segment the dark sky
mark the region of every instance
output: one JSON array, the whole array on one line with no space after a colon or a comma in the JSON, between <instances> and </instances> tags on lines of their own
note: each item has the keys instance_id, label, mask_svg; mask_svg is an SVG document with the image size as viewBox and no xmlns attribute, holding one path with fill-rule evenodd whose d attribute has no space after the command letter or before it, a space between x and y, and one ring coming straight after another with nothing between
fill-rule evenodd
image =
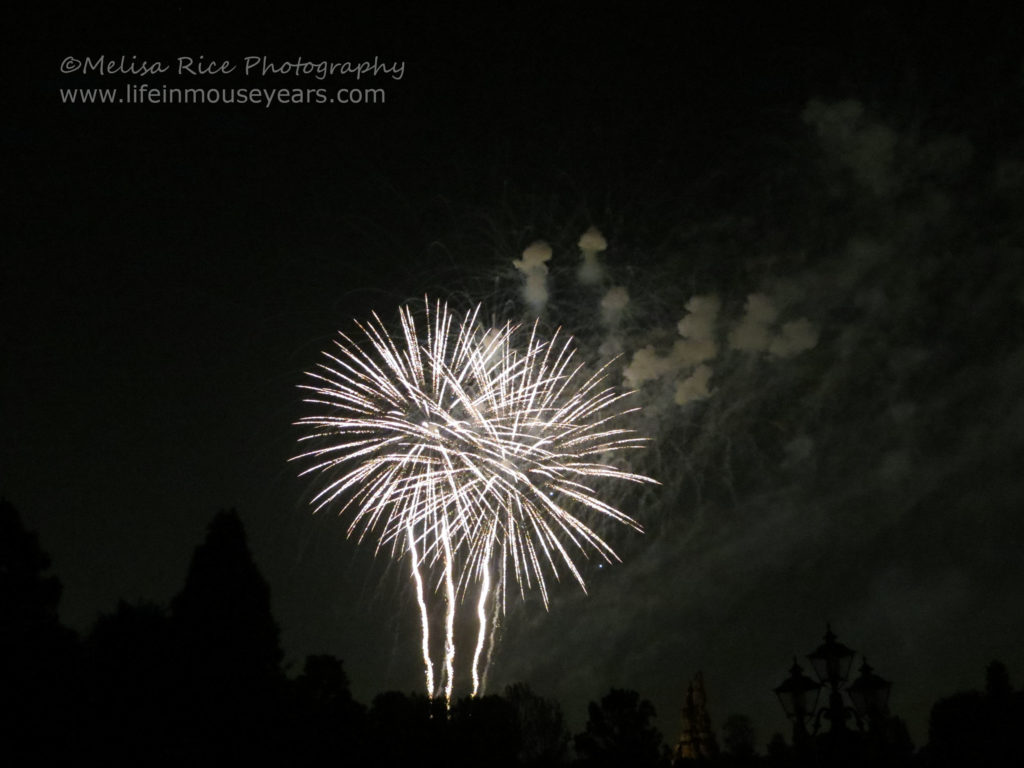
<instances>
[{"instance_id":1,"label":"dark sky","mask_svg":"<svg viewBox=\"0 0 1024 768\"><path fill-rule=\"evenodd\" d=\"M546 614L535 598L510 610L491 680L496 687L519 679L560 700L577 727L587 702L614 686L635 688L657 705L662 733L674 740L687 680L703 669L715 720L739 711L753 716L762 742L786 725L772 693L792 660L817 646L826 621L895 685L892 704L922 744L928 707L938 696L981 684L986 662L1000 657L1019 683L1024 673L1021 546L1024 344L1021 218L1021 20L1006 10L963 18L879 7L753 15L714 3L684 3L677 18L642 18L635 3L598 16L591 7L469 11L339 9L327 18L255 3L238 12L43 10L7 24L8 117L4 129L8 221L0 275L0 489L39 535L64 586L61 617L83 633L120 599L166 602L182 585L189 556L218 508L237 507L270 586L288 660L321 651L343 658L358 698L420 685L415 614L403 571L344 540L345 520L309 514L307 481L296 478L294 421L305 413L296 386L338 329L373 310L392 318L400 302L426 293L526 316L512 259L537 237L555 244L546 320L574 328L595 355L603 339L595 296L573 284L575 238L593 223L607 236L606 285L629 288L631 307L618 339L626 365L646 346L666 361L691 295L719 297L712 397L678 406L671 392L691 369L670 362L641 384L652 447L646 467L666 483L660 495L626 498L649 530L644 537L612 532L625 563L593 573L588 597L564 582ZM209 88L383 86L387 102L374 105L62 105L60 89L129 85ZM66 58L124 57L175 64L178 56L223 60L402 61L402 79L255 75L62 75ZM750 293L768 297L772 334L800 319L817 334L810 349L780 355L738 342Z\"/></svg>"}]
</instances>

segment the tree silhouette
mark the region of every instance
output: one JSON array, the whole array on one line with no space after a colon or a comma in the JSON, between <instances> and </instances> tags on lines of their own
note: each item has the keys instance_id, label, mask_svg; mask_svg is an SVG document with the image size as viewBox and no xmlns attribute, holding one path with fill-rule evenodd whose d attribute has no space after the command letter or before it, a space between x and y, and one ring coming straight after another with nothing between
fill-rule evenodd
<instances>
[{"instance_id":1,"label":"tree silhouette","mask_svg":"<svg viewBox=\"0 0 1024 768\"><path fill-rule=\"evenodd\" d=\"M194 552L182 591L171 602L171 620L179 650L179 671L185 700L181 702L182 745L187 753L230 762L249 759L264 760L281 746L272 741L280 732L284 679L280 666L282 656L277 625L271 613L269 587L253 560L238 513L231 510L218 513L209 525L205 540Z\"/></svg>"},{"instance_id":2,"label":"tree silhouette","mask_svg":"<svg viewBox=\"0 0 1024 768\"><path fill-rule=\"evenodd\" d=\"M987 753L992 765L1021 766L1024 762L1024 742L1021 737L1024 727L1024 691L1014 692L1007 666L996 659L988 665L986 672L986 689L983 705L984 715L987 719L989 741Z\"/></svg>"},{"instance_id":3,"label":"tree silhouette","mask_svg":"<svg viewBox=\"0 0 1024 768\"><path fill-rule=\"evenodd\" d=\"M363 706L353 700L349 687L349 682L341 661L331 655L311 655L306 658L302 673L292 682L287 721L291 736L287 752L296 763L333 762L357 763L363 756L369 740L366 735L366 712Z\"/></svg>"},{"instance_id":4,"label":"tree silhouette","mask_svg":"<svg viewBox=\"0 0 1024 768\"><path fill-rule=\"evenodd\" d=\"M76 635L59 623L57 609L62 589L59 579L48 573L50 559L40 546L36 534L25 529L18 511L8 501L0 499L0 623L0 684L7 712L0 720L0 739L5 754L21 762L46 764L64 758L64 748L74 744L77 738L73 708L79 693L77 682L78 645Z\"/></svg>"},{"instance_id":5,"label":"tree silhouette","mask_svg":"<svg viewBox=\"0 0 1024 768\"><path fill-rule=\"evenodd\" d=\"M960 692L940 700L933 706L929 722L929 742L923 753L924 764L937 767L969 765L990 768L1024 765L1024 743L1020 735L1024 730L1024 692L1013 691L1006 666L995 660L987 667L985 692L974 691Z\"/></svg>"},{"instance_id":6,"label":"tree silhouette","mask_svg":"<svg viewBox=\"0 0 1024 768\"><path fill-rule=\"evenodd\" d=\"M295 681L295 689L298 695L298 700L321 712L344 714L355 705L349 689L349 682L341 661L330 655L311 655L306 658L302 674Z\"/></svg>"},{"instance_id":7,"label":"tree silhouette","mask_svg":"<svg viewBox=\"0 0 1024 768\"><path fill-rule=\"evenodd\" d=\"M986 670L986 694L989 699L994 702L1004 701L1012 695L1013 691L1008 670L1005 664L998 660L993 660L988 666Z\"/></svg>"},{"instance_id":8,"label":"tree silhouette","mask_svg":"<svg viewBox=\"0 0 1024 768\"><path fill-rule=\"evenodd\" d=\"M449 752L448 765L472 768L485 765L497 768L512 768L518 764L517 759L520 747L515 708L506 700L496 694L477 697L466 697L460 700L453 709L449 720L447 745Z\"/></svg>"},{"instance_id":9,"label":"tree silhouette","mask_svg":"<svg viewBox=\"0 0 1024 768\"><path fill-rule=\"evenodd\" d=\"M561 765L565 760L569 739L562 712L557 702L537 696L526 684L520 683L506 687L505 698L514 711L518 733L519 751L518 759L520 765L538 768Z\"/></svg>"},{"instance_id":10,"label":"tree silhouette","mask_svg":"<svg viewBox=\"0 0 1024 768\"><path fill-rule=\"evenodd\" d=\"M766 755L768 765L778 767L790 765L794 762L793 750L787 742L781 733L775 732L767 744Z\"/></svg>"},{"instance_id":11,"label":"tree silhouette","mask_svg":"<svg viewBox=\"0 0 1024 768\"><path fill-rule=\"evenodd\" d=\"M409 695L392 691L377 695L372 702L369 713L370 753L374 758L371 764L386 766L414 765L423 767L448 765L446 716L443 700L429 700L425 695L416 693Z\"/></svg>"},{"instance_id":12,"label":"tree silhouette","mask_svg":"<svg viewBox=\"0 0 1024 768\"><path fill-rule=\"evenodd\" d=\"M741 714L733 714L726 719L722 726L723 736L723 744L727 753L737 762L748 761L755 756L755 732L753 723L748 716Z\"/></svg>"},{"instance_id":13,"label":"tree silhouette","mask_svg":"<svg viewBox=\"0 0 1024 768\"><path fill-rule=\"evenodd\" d=\"M51 566L50 558L41 548L36 534L26 530L15 507L5 499L0 499L0 606L3 610L6 629L0 641L6 644L49 631L58 625L57 609L63 586L56 577L45 573Z\"/></svg>"},{"instance_id":14,"label":"tree silhouette","mask_svg":"<svg viewBox=\"0 0 1024 768\"><path fill-rule=\"evenodd\" d=\"M90 724L86 749L107 763L130 765L160 765L175 762L174 750L170 748L184 695L180 688L179 655L166 611L160 606L149 603L133 605L121 601L114 613L100 616L86 640L86 656L88 664L88 717Z\"/></svg>"},{"instance_id":15,"label":"tree silhouette","mask_svg":"<svg viewBox=\"0 0 1024 768\"><path fill-rule=\"evenodd\" d=\"M588 708L589 718L587 722L585 732L575 737L575 747L583 765L598 768L617 766L632 766L639 768L657 765L660 757L661 735L649 722L655 717L654 707L648 700L641 700L636 690L611 689L598 703L591 702Z\"/></svg>"},{"instance_id":16,"label":"tree silhouette","mask_svg":"<svg viewBox=\"0 0 1024 768\"><path fill-rule=\"evenodd\" d=\"M279 629L271 613L269 586L256 567L246 541L243 525L236 511L228 510L217 514L208 527L206 539L194 552L183 589L173 599L171 606L173 618L184 639L201 647L206 664L225 672L240 671L244 674L276 675L283 656L279 641Z\"/></svg>"}]
</instances>

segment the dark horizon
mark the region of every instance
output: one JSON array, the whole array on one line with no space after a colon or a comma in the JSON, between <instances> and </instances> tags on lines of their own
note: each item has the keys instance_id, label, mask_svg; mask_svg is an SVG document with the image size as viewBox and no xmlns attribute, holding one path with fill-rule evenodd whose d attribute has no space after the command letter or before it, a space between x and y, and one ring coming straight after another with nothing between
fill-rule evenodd
<instances>
[{"instance_id":1,"label":"dark horizon","mask_svg":"<svg viewBox=\"0 0 1024 768\"><path fill-rule=\"evenodd\" d=\"M695 760L726 765L835 765L950 766L966 764L1014 765L1022 750L1012 726L1024 715L1024 689L1014 689L1010 670L997 659L985 666L984 685L945 694L930 707L928 742L913 744L904 719L887 706L892 683L854 666L856 655L829 630L816 651L795 661L787 682L774 691L791 719L791 731L765 734L762 725L740 711L714 721L702 673L690 678L679 729L666 731L655 709L639 690L612 687L587 703L586 721L522 682L476 696L380 691L366 703L352 697L344 661L328 654L308 654L299 670L282 666L281 629L271 611L269 587L252 558L237 510L221 510L210 520L204 539L193 551L184 583L168 605L119 602L115 611L101 615L86 636L79 637L59 623L56 610L62 588L35 533L25 529L15 506L0 498L4 611L12 628L3 641L4 679L19 714L4 726L7 755L53 760L92 755L115 763L140 759L170 764L200 757L270 764L336 758L390 765L417 759L427 765L564 765L684 766ZM809 700L782 694L786 690L820 689ZM794 706L804 706L802 719L792 719ZM821 680L804 677L800 663Z\"/></svg>"}]
</instances>

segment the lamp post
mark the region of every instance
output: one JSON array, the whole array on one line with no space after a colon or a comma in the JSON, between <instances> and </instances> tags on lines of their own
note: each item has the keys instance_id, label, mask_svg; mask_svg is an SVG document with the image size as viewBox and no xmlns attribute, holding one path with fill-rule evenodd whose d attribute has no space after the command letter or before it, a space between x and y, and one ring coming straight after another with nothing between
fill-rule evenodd
<instances>
[{"instance_id":1,"label":"lamp post","mask_svg":"<svg viewBox=\"0 0 1024 768\"><path fill-rule=\"evenodd\" d=\"M865 658L859 670L860 674L847 690L854 707L860 716L867 720L870 731L876 731L888 716L888 701L892 683L875 674Z\"/></svg>"},{"instance_id":2,"label":"lamp post","mask_svg":"<svg viewBox=\"0 0 1024 768\"><path fill-rule=\"evenodd\" d=\"M863 732L866 721L872 734L881 738L888 715L888 701L891 683L876 675L865 659L859 670L860 674L853 682L847 685L855 652L838 641L828 624L822 643L808 657L813 667L818 682L805 675L795 659L789 675L774 691L778 697L788 718L793 721L793 743L797 751L805 751L812 737L818 735L823 717L829 721L828 738L814 750L824 749L824 754L848 753L856 741L846 723L852 716L859 732ZM824 688L828 693L827 701L819 708L817 699ZM852 707L844 702L844 691L849 697Z\"/></svg>"},{"instance_id":3,"label":"lamp post","mask_svg":"<svg viewBox=\"0 0 1024 768\"><path fill-rule=\"evenodd\" d=\"M849 715L853 713L859 728L861 725L860 716L855 710L845 705L842 696L842 688L845 684L855 655L854 651L843 644L838 642L828 623L827 630L823 638L824 642L808 656L819 680L829 691L828 706L818 711L815 723L815 733L820 726L820 718L823 713L830 723L830 732L841 733L847 730L846 722Z\"/></svg>"},{"instance_id":4,"label":"lamp post","mask_svg":"<svg viewBox=\"0 0 1024 768\"><path fill-rule=\"evenodd\" d=\"M814 714L821 685L805 675L794 657L789 676L774 690L788 718L793 721L793 744L799 751L807 743L808 735L806 720Z\"/></svg>"}]
</instances>

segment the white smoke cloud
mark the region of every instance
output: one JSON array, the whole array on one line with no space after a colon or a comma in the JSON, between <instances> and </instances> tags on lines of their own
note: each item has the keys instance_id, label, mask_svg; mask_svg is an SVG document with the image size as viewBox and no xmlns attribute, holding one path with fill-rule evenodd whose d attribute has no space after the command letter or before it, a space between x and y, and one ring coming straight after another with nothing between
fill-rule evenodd
<instances>
[{"instance_id":1,"label":"white smoke cloud","mask_svg":"<svg viewBox=\"0 0 1024 768\"><path fill-rule=\"evenodd\" d=\"M745 307L745 314L739 324L730 331L728 338L730 349L748 352L766 352L773 357L782 358L790 358L817 345L819 334L817 329L808 319L802 318L784 323L776 334L773 327L778 318L779 313L774 301L763 293L749 294Z\"/></svg>"},{"instance_id":2,"label":"white smoke cloud","mask_svg":"<svg viewBox=\"0 0 1024 768\"><path fill-rule=\"evenodd\" d=\"M831 104L812 99L802 113L802 121L815 127L825 149L851 172L855 180L879 196L889 194L897 185L897 179L893 169L898 134L886 125L866 118L863 104L856 100L847 100Z\"/></svg>"},{"instance_id":3,"label":"white smoke cloud","mask_svg":"<svg viewBox=\"0 0 1024 768\"><path fill-rule=\"evenodd\" d=\"M513 265L525 276L525 283L522 290L523 298L535 313L539 314L543 309L549 297L547 282L548 268L546 262L552 258L552 249L546 241L538 240L531 244L523 251L522 259L513 260Z\"/></svg>"},{"instance_id":4,"label":"white smoke cloud","mask_svg":"<svg viewBox=\"0 0 1024 768\"><path fill-rule=\"evenodd\" d=\"M686 339L679 339L674 344L668 358L673 363L673 370L691 367L706 361L713 360L717 355L717 346L713 339L702 340Z\"/></svg>"},{"instance_id":5,"label":"white smoke cloud","mask_svg":"<svg viewBox=\"0 0 1024 768\"><path fill-rule=\"evenodd\" d=\"M625 347L623 340L618 335L610 335L601 342L598 350L600 355L604 358L612 358L623 354Z\"/></svg>"},{"instance_id":6,"label":"white smoke cloud","mask_svg":"<svg viewBox=\"0 0 1024 768\"><path fill-rule=\"evenodd\" d=\"M600 304L602 320L606 326L614 326L618 324L629 302L629 297L628 290L622 286L615 286L610 289L601 300Z\"/></svg>"},{"instance_id":7,"label":"white smoke cloud","mask_svg":"<svg viewBox=\"0 0 1024 768\"><path fill-rule=\"evenodd\" d=\"M605 273L597 255L607 249L607 242L599 230L592 225L587 231L582 234L578 242L582 258L582 263L577 272L579 282L586 285L593 285L599 283Z\"/></svg>"},{"instance_id":8,"label":"white smoke cloud","mask_svg":"<svg viewBox=\"0 0 1024 768\"><path fill-rule=\"evenodd\" d=\"M652 658L702 658L717 648L690 649L703 639L681 618L671 634L637 645L628 628L680 615L676 592L663 599L665 580L708 584L712 592L693 599L703 608L727 598L743 626L770 626L768 599L786 590L775 579L815 588L792 623L817 627L846 575L816 566L823 546L862 564L874 594L864 594L862 579L853 585L844 626L876 627L896 651L956 619L970 599L967 584L976 580L979 594L1002 594L992 587L1019 558L994 561L960 548L951 554L933 534L938 527L1003 534L1013 531L1023 486L1017 477L1006 478L1006 456L1019 454L1024 427L1024 349L1014 337L1004 345L971 343L992 336L996 311L1020 319L1024 297L1018 253L986 262L995 280L953 280L981 240L1010 242L1012 229L987 218L974 245L953 236L943 249L920 234L919 210L970 227L968 197L982 192L945 183L950 174L971 162L969 144L924 145L920 154L912 152L914 135L898 136L899 164L887 160L892 133L868 130L863 107L855 103L834 109L819 104L826 161L818 194L826 197L833 184L854 204L821 212L835 227L762 281L748 284L747 307L724 300L717 319L702 324L703 311L693 303L681 320L661 310L679 284L649 281L663 296L634 291L630 331L619 337L627 355L626 382L645 386L636 401L643 404L645 431L656 436L662 456L643 458L659 469L651 472L687 502L681 515L661 515L653 504L646 522L658 535L645 539L641 557L627 557L616 581L597 579L588 600L602 601L598 610L544 614L549 630L517 631L548 646L570 638L608 637L604 674L622 674L624 648L635 670L655 669L638 661L657 641L663 645ZM1011 159L1000 168L989 192L1017 211L1024 163ZM736 353L688 367L682 363L707 355L691 343L705 340ZM871 571L898 551L907 568L872 582ZM805 562L797 578L780 577L762 564L782 561ZM922 673L915 683L938 694L959 684L952 673L938 683ZM694 247L694 274L707 275L719 254L710 246L705 257ZM982 600L997 635L1012 611ZM888 210L862 204L892 186L901 191ZM793 365L799 353L814 348L815 366ZM808 233L802 206L793 211L795 232ZM933 313L936 302L973 309L969 312ZM679 695L670 680L661 699L676 707ZM538 656L509 654L536 673ZM561 675L564 655L543 670L554 679ZM965 371L949 350L958 347L972 363ZM872 434L871 446L848 438L858 431ZM944 577L949 567L963 568L971 577ZM781 632L778 641L784 659L792 639ZM912 715L922 728L928 719L920 704ZM961 478L980 474L988 481L964 485ZM651 673L647 685L657 695L661 679ZM958 227L935 227L936 235L960 233ZM1014 649L1012 632L1005 631L999 641ZM812 321L831 317L828 334ZM882 374L865 388L865 370ZM907 277L944 276L916 285ZM582 641L568 655L593 651ZM748 593L737 598L738 572ZM668 324L678 321L675 346ZM993 503L980 510L979 492ZM674 252L665 267L678 271ZM913 540L925 549L899 547ZM602 340L616 335L600 327ZM589 632L578 631L581 614Z\"/></svg>"},{"instance_id":9,"label":"white smoke cloud","mask_svg":"<svg viewBox=\"0 0 1024 768\"><path fill-rule=\"evenodd\" d=\"M728 340L730 348L741 351L754 352L766 351L772 343L771 325L777 320L778 313L771 301L766 295L758 293L748 295L743 320L729 333Z\"/></svg>"},{"instance_id":10,"label":"white smoke cloud","mask_svg":"<svg viewBox=\"0 0 1024 768\"><path fill-rule=\"evenodd\" d=\"M718 352L714 330L721 304L717 295L692 296L685 306L688 313L677 323L677 331L682 338L675 342L671 355L679 367L693 366L715 358Z\"/></svg>"},{"instance_id":11,"label":"white smoke cloud","mask_svg":"<svg viewBox=\"0 0 1024 768\"><path fill-rule=\"evenodd\" d=\"M714 393L708 386L713 372L712 368L705 364L699 364L689 377L677 383L674 400L677 405L684 405L692 401L706 399Z\"/></svg>"},{"instance_id":12,"label":"white smoke cloud","mask_svg":"<svg viewBox=\"0 0 1024 768\"><path fill-rule=\"evenodd\" d=\"M784 358L792 357L816 346L819 334L815 326L806 319L802 318L782 325L779 335L772 340L768 348L769 354L775 357Z\"/></svg>"},{"instance_id":13,"label":"white smoke cloud","mask_svg":"<svg viewBox=\"0 0 1024 768\"><path fill-rule=\"evenodd\" d=\"M652 345L648 345L635 352L631 361L624 371L624 377L629 386L634 389L641 387L645 382L657 379L676 368L670 356L659 356Z\"/></svg>"},{"instance_id":14,"label":"white smoke cloud","mask_svg":"<svg viewBox=\"0 0 1024 768\"><path fill-rule=\"evenodd\" d=\"M685 306L688 314L681 319L677 325L677 329L680 336L697 341L714 340L714 327L720 308L721 302L715 294L707 296L695 296L690 299Z\"/></svg>"},{"instance_id":15,"label":"white smoke cloud","mask_svg":"<svg viewBox=\"0 0 1024 768\"><path fill-rule=\"evenodd\" d=\"M720 299L714 295L692 297L685 306L688 313L677 323L677 330L683 338L677 339L667 355L659 356L653 347L649 345L636 352L624 374L631 387L637 388L645 382L669 376L675 376L696 366L707 368L706 372L695 370L683 380L677 382L676 402L680 404L711 394L707 387L712 370L701 364L714 359L718 352L714 330L720 308Z\"/></svg>"}]
</instances>

